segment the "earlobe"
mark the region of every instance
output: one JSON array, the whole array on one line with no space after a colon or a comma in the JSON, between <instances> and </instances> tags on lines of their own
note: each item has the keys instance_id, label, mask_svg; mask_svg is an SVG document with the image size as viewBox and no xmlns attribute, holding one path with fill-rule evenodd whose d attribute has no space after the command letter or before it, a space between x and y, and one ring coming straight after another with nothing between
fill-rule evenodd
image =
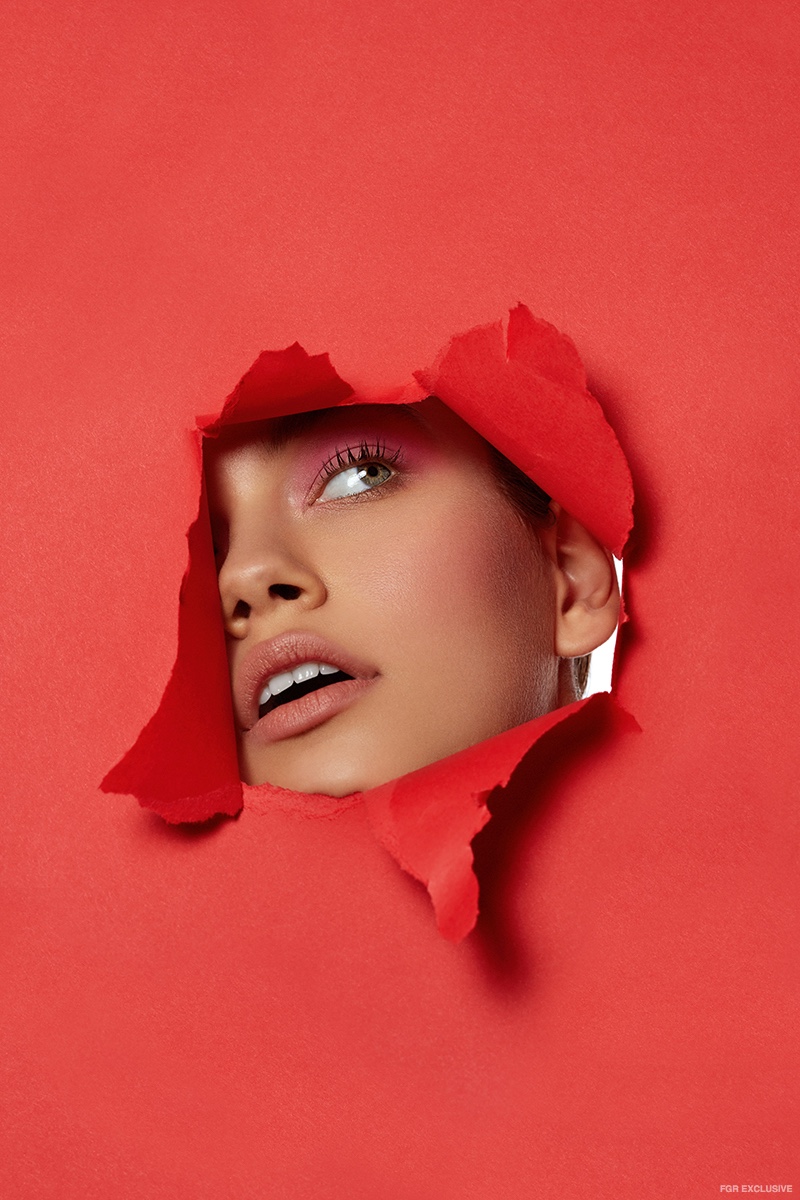
<instances>
[{"instance_id":1,"label":"earlobe","mask_svg":"<svg viewBox=\"0 0 800 1200\"><path fill-rule=\"evenodd\" d=\"M619 619L620 601L618 584L612 556L579 522L556 504L551 504L554 521L543 540L552 562L556 588L555 633L555 652L558 657L573 658L588 654L608 639L616 628Z\"/></svg>"}]
</instances>

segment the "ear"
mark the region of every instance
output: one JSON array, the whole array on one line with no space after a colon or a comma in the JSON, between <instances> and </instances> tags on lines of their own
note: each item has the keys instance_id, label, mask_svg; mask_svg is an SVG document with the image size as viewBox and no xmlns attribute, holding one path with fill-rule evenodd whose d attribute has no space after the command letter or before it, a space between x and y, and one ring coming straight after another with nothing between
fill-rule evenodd
<instances>
[{"instance_id":1,"label":"ear","mask_svg":"<svg viewBox=\"0 0 800 1200\"><path fill-rule=\"evenodd\" d=\"M551 503L554 522L543 534L542 543L551 563L554 574L556 594L555 629L555 654L562 658L575 658L589 653L611 637L619 621L620 601L618 584L611 553L601 546L580 523L555 503Z\"/></svg>"}]
</instances>

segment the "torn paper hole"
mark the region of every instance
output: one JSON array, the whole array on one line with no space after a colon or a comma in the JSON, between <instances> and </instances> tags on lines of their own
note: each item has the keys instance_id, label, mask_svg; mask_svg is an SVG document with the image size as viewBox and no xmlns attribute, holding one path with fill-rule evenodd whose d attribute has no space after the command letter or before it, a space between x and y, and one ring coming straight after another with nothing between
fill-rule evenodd
<instances>
[{"instance_id":1,"label":"torn paper hole","mask_svg":"<svg viewBox=\"0 0 800 1200\"><path fill-rule=\"evenodd\" d=\"M198 517L189 532L189 560L180 598L177 657L160 706L134 745L103 781L104 790L129 793L169 821L199 821L242 808L241 772L262 805L277 795L310 813L362 801L377 838L404 868L428 887L442 934L458 941L474 926L479 906L470 842L489 818L486 797L505 783L536 740L584 706L607 703L608 696L580 700L570 665L600 629L608 636L614 597L601 584L608 549L622 555L631 525L632 486L625 458L596 400L587 391L581 362L570 340L519 305L511 313L506 335L500 322L454 337L431 368L414 372L417 384L395 390L381 403L361 401L323 355L310 356L299 346L262 354L217 414L199 419L199 436L206 449L207 489L198 473Z\"/></svg>"},{"instance_id":2,"label":"torn paper hole","mask_svg":"<svg viewBox=\"0 0 800 1200\"><path fill-rule=\"evenodd\" d=\"M618 632L618 626L612 634L610 638L591 653L587 682L584 692L585 698L598 693L612 691L612 676ZM621 560L614 557L614 567L621 595L623 591L623 564Z\"/></svg>"}]
</instances>

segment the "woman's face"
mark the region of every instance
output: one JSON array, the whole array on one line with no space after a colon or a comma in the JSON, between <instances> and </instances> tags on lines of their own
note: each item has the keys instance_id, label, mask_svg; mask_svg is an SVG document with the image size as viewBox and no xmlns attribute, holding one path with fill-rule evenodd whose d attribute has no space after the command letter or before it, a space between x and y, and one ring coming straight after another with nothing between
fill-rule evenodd
<instances>
[{"instance_id":1,"label":"woman's face","mask_svg":"<svg viewBox=\"0 0 800 1200\"><path fill-rule=\"evenodd\" d=\"M526 524L499 489L485 442L438 400L406 406L370 405L335 408L281 421L234 428L207 445L206 465L243 779L252 784L268 782L297 791L343 795L377 786L551 710L558 704L558 660L554 654L555 588L552 564L541 549L537 532Z\"/></svg>"}]
</instances>

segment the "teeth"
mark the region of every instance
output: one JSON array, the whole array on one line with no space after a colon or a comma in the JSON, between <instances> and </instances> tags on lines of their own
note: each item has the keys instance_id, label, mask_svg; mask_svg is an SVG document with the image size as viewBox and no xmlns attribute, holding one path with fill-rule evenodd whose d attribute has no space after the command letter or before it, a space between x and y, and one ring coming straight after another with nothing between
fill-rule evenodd
<instances>
[{"instance_id":1,"label":"teeth","mask_svg":"<svg viewBox=\"0 0 800 1200\"><path fill-rule=\"evenodd\" d=\"M292 673L287 671L271 677L268 684L271 696L275 696L281 693L290 687L294 681Z\"/></svg>"},{"instance_id":2,"label":"teeth","mask_svg":"<svg viewBox=\"0 0 800 1200\"><path fill-rule=\"evenodd\" d=\"M281 672L270 678L260 694L258 703L259 707L267 703L270 698L278 695L286 690L295 683L304 683L314 678L318 675L328 675L340 672L340 668L330 664L311 662L305 662L295 667L290 671Z\"/></svg>"},{"instance_id":3,"label":"teeth","mask_svg":"<svg viewBox=\"0 0 800 1200\"><path fill-rule=\"evenodd\" d=\"M292 670L292 678L295 683L302 683L316 677L320 671L319 664L310 662L299 665Z\"/></svg>"}]
</instances>

